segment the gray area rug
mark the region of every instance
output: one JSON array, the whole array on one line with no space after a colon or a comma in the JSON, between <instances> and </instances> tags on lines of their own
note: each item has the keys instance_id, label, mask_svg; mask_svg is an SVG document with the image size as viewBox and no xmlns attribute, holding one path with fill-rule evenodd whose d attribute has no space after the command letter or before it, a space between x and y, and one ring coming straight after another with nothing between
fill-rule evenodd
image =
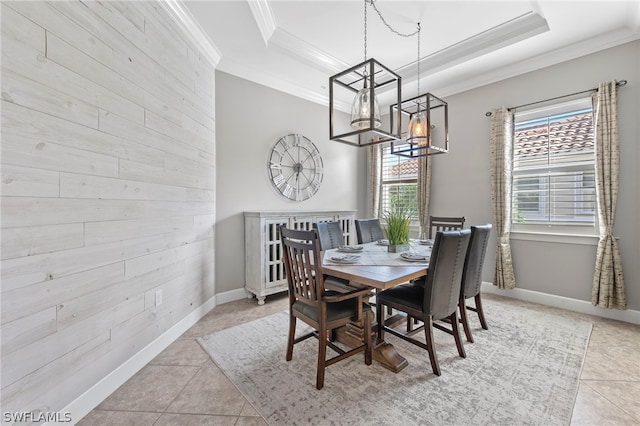
<instances>
[{"instance_id":1,"label":"gray area rug","mask_svg":"<svg viewBox=\"0 0 640 426\"><path fill-rule=\"evenodd\" d=\"M324 389L315 390L317 339L309 339L296 345L292 361L286 363L285 356L289 313L283 312L214 333L198 340L213 360L266 420L270 424L319 425L568 425L570 421L585 353L591 330L591 324L488 300L484 304L490 330L481 330L475 313L470 313L475 344L465 343L466 359L458 357L453 337L439 330L434 330L436 345L442 373L440 378L432 373L427 352L387 333L385 337L410 363L396 375L375 362L370 366L365 366L363 355L357 355L326 368ZM301 334L307 326L298 321L297 335Z\"/></svg>"}]
</instances>

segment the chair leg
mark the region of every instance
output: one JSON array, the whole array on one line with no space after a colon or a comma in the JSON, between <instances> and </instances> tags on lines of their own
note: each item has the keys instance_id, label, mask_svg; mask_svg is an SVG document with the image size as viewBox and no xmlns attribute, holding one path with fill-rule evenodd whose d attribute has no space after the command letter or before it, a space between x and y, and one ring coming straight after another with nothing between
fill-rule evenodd
<instances>
[{"instance_id":1,"label":"chair leg","mask_svg":"<svg viewBox=\"0 0 640 426\"><path fill-rule=\"evenodd\" d=\"M384 327L383 308L383 304L382 306L379 302L375 302L377 303L376 311L377 331L377 337L378 341L382 341L384 336Z\"/></svg>"},{"instance_id":2,"label":"chair leg","mask_svg":"<svg viewBox=\"0 0 640 426\"><path fill-rule=\"evenodd\" d=\"M465 334L467 341L473 343L474 341L473 337L471 333L470 328L468 321L468 317L465 303L465 299L464 295L461 295L459 301L458 307L460 312L460 318Z\"/></svg>"},{"instance_id":3,"label":"chair leg","mask_svg":"<svg viewBox=\"0 0 640 426\"><path fill-rule=\"evenodd\" d=\"M364 329L365 359L365 365L372 365L372 341L371 337L372 331L372 319L369 314L365 313L363 317Z\"/></svg>"},{"instance_id":4,"label":"chair leg","mask_svg":"<svg viewBox=\"0 0 640 426\"><path fill-rule=\"evenodd\" d=\"M335 329L333 329L329 331L330 340L331 342L335 342L337 338L337 330Z\"/></svg>"},{"instance_id":5,"label":"chair leg","mask_svg":"<svg viewBox=\"0 0 640 426\"><path fill-rule=\"evenodd\" d=\"M433 371L438 377L441 373L437 357L433 343L433 321L431 316L430 316L424 320L424 326L425 338L431 364Z\"/></svg>"},{"instance_id":6,"label":"chair leg","mask_svg":"<svg viewBox=\"0 0 640 426\"><path fill-rule=\"evenodd\" d=\"M293 352L294 341L295 339L296 321L296 317L290 314L289 330L286 357L286 361L291 361Z\"/></svg>"},{"instance_id":7,"label":"chair leg","mask_svg":"<svg viewBox=\"0 0 640 426\"><path fill-rule=\"evenodd\" d=\"M459 327L457 319L457 312L453 311L455 312L449 317L452 325L452 329L454 337L458 351L460 357L466 358L466 355L462 341L459 330Z\"/></svg>"},{"instance_id":8,"label":"chair leg","mask_svg":"<svg viewBox=\"0 0 640 426\"><path fill-rule=\"evenodd\" d=\"M324 382L324 377L326 362L326 355L327 339L326 341L327 331L326 326L323 324L318 331L318 339L319 343L318 352L317 371L317 375L316 388L319 390L323 388Z\"/></svg>"},{"instance_id":9,"label":"chair leg","mask_svg":"<svg viewBox=\"0 0 640 426\"><path fill-rule=\"evenodd\" d=\"M485 318L482 305L480 293L479 293L475 296L474 301L475 299L476 308L480 322L483 329L487 330L488 328Z\"/></svg>"},{"instance_id":10,"label":"chair leg","mask_svg":"<svg viewBox=\"0 0 640 426\"><path fill-rule=\"evenodd\" d=\"M411 332L413 329L414 321L412 317L411 316L407 316L406 323L406 330L407 332Z\"/></svg>"}]
</instances>

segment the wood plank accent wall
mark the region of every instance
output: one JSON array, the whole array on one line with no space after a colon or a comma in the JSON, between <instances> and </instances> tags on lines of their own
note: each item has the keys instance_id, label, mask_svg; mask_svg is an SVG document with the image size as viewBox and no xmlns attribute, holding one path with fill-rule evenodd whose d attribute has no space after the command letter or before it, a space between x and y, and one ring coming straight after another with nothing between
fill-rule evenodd
<instances>
[{"instance_id":1,"label":"wood plank accent wall","mask_svg":"<svg viewBox=\"0 0 640 426\"><path fill-rule=\"evenodd\" d=\"M214 67L158 2L1 2L2 59L2 188L1 313L1 403L3 411L60 410L214 295L215 150ZM156 307L155 292L162 291L163 303Z\"/></svg>"}]
</instances>

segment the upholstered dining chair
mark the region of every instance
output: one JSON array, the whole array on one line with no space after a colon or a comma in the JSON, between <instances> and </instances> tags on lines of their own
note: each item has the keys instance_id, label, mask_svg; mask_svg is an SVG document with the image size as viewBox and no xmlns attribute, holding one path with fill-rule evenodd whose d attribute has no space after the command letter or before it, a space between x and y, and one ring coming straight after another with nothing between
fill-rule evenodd
<instances>
[{"instance_id":1,"label":"upholstered dining chair","mask_svg":"<svg viewBox=\"0 0 640 426\"><path fill-rule=\"evenodd\" d=\"M467 341L474 342L471 332L468 320L467 309L477 313L482 329L488 329L482 306L480 291L482 279L482 271L492 225L488 224L479 226L471 226L471 235L469 244L466 255L462 277L462 284L459 302L460 320L463 326ZM466 306L466 299L474 298L475 306Z\"/></svg>"},{"instance_id":2,"label":"upholstered dining chair","mask_svg":"<svg viewBox=\"0 0 640 426\"><path fill-rule=\"evenodd\" d=\"M292 360L294 344L315 336L319 342L317 360L316 389L320 389L324 386L325 368L348 357L364 352L365 364L370 365L372 361L371 330L371 322L368 316L371 308L365 301L371 290L367 288L353 290L346 293L339 293L325 289L323 275L321 271L322 260L320 256L320 244L316 230L305 231L288 229L284 225L279 229L284 253L284 260L289 292L289 330L286 357L287 362ZM327 335L333 335L332 331L353 321L362 321L364 326L363 345L346 351L327 339ZM315 329L299 337L295 337L297 318ZM336 351L338 355L326 360L327 346Z\"/></svg>"},{"instance_id":3,"label":"upholstered dining chair","mask_svg":"<svg viewBox=\"0 0 640 426\"><path fill-rule=\"evenodd\" d=\"M429 239L433 239L433 235L435 235L435 232L442 231L454 230L463 229L465 221L465 217L442 217L430 216L429 225Z\"/></svg>"},{"instance_id":4,"label":"upholstered dining chair","mask_svg":"<svg viewBox=\"0 0 640 426\"><path fill-rule=\"evenodd\" d=\"M356 219L355 221L358 243L363 244L380 240L385 238L383 230L380 221L377 217L373 219Z\"/></svg>"},{"instance_id":5,"label":"upholstered dining chair","mask_svg":"<svg viewBox=\"0 0 640 426\"><path fill-rule=\"evenodd\" d=\"M339 221L333 221L331 222L323 222L313 223L313 228L317 230L320 243L321 251L337 248L341 245L344 245L344 235Z\"/></svg>"},{"instance_id":6,"label":"upholstered dining chair","mask_svg":"<svg viewBox=\"0 0 640 426\"><path fill-rule=\"evenodd\" d=\"M378 307L389 306L424 322L421 326L409 332L401 332L384 324L382 313L383 309L377 309L377 331L379 340L383 340L386 331L428 351L431 364L434 373L439 376L441 372L433 340L433 327L453 335L460 358L466 356L459 330L457 312L460 294L463 268L471 232L469 229L454 231L441 231L436 234L429 264L429 271L424 279L390 288L376 294ZM425 343L412 337L410 337L421 329L424 329ZM446 322L434 322L440 320L446 320Z\"/></svg>"}]
</instances>

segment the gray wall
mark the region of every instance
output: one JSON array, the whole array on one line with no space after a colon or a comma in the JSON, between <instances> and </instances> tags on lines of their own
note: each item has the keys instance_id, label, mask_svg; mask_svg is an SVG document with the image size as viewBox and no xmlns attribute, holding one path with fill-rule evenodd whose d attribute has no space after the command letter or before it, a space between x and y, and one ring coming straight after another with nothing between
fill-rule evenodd
<instances>
[{"instance_id":1,"label":"gray wall","mask_svg":"<svg viewBox=\"0 0 640 426\"><path fill-rule=\"evenodd\" d=\"M364 151L328 141L328 114L326 108L218 72L217 83L218 198L217 214L219 221L217 247L217 287L220 292L242 288L244 276L244 251L242 245L242 210L307 208L357 209L362 217L365 211L366 173ZM450 131L451 149L448 154L434 157L431 215L465 215L468 225L493 222L490 196L488 139L490 120L484 113L499 106L513 106L593 88L602 80L626 79L630 82L619 91L620 144L622 152L620 186L615 232L620 237L629 309L640 309L639 233L637 223L640 212L638 165L640 161L639 133L640 42L634 42L468 91L446 97L450 107ZM521 288L590 302L596 245L593 237L586 245L583 240L572 240L568 243L514 240L512 244L517 284ZM275 193L267 178L265 164L268 150L278 137L288 132L301 132L317 143L325 160L325 180L319 193L311 200L298 204L284 200ZM485 265L483 280L493 282L495 244L491 245ZM253 108L245 106L251 100Z\"/></svg>"},{"instance_id":2,"label":"gray wall","mask_svg":"<svg viewBox=\"0 0 640 426\"><path fill-rule=\"evenodd\" d=\"M278 91L217 71L216 76L216 120L217 160L216 291L220 293L244 287L244 211L310 210L353 210L364 211L366 186L366 158L364 150L344 144L330 141L328 134L328 109L324 107ZM297 133L306 136L317 146L323 159L324 167L324 177L321 187L313 197L300 203L288 200L276 192L269 179L267 165L269 151L279 138L290 133Z\"/></svg>"},{"instance_id":3,"label":"gray wall","mask_svg":"<svg viewBox=\"0 0 640 426\"><path fill-rule=\"evenodd\" d=\"M200 51L188 41L159 3L141 2L2 2L2 315L2 407L4 412L59 411L214 296L213 229L215 214L214 65L200 59ZM155 293L161 290L163 303L156 306Z\"/></svg>"},{"instance_id":4,"label":"gray wall","mask_svg":"<svg viewBox=\"0 0 640 426\"><path fill-rule=\"evenodd\" d=\"M469 225L492 222L489 174L489 155L488 140L490 120L484 113L499 106L515 106L597 87L599 81L627 79L629 84L619 89L618 111L621 157L620 187L614 233L619 237L627 290L628 308L640 310L640 232L637 223L640 216L639 140L640 56L640 42L637 41L448 97L450 111L450 132L451 150L449 154L434 157L431 213L444 215L465 214ZM583 238L569 243L511 240L517 287L590 302L596 246L595 237L590 244L582 244ZM483 280L493 282L495 255L495 244L491 245L485 265Z\"/></svg>"}]
</instances>

